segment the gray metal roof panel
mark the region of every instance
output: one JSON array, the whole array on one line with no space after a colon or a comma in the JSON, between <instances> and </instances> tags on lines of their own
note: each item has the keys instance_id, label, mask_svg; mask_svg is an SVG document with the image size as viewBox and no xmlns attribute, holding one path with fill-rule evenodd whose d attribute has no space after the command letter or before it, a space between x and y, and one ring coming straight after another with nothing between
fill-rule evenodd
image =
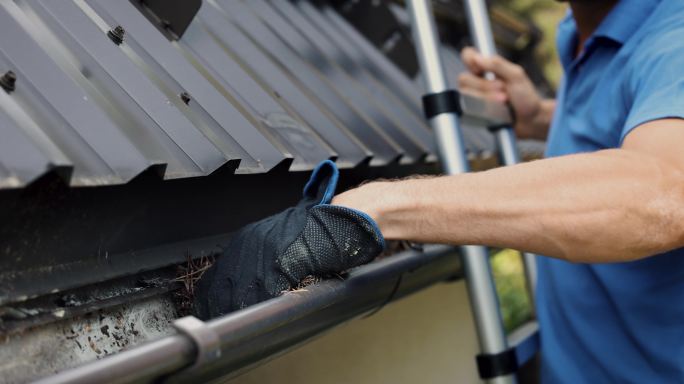
<instances>
[{"instance_id":1,"label":"gray metal roof panel","mask_svg":"<svg viewBox=\"0 0 684 384\"><path fill-rule=\"evenodd\" d=\"M240 2L229 0L219 0L220 7L224 12L226 19L236 24L269 54L269 56L276 60L292 74L305 84L361 141L365 145L373 152L372 164L385 164L397 160L403 155L402 150L393 140L382 133L374 125L364 114L350 106L342 95L317 70L312 64L304 61L274 33L269 30L255 15Z\"/></svg>"},{"instance_id":2,"label":"gray metal roof panel","mask_svg":"<svg viewBox=\"0 0 684 384\"><path fill-rule=\"evenodd\" d=\"M53 164L50 158L26 136L22 128L16 125L14 121L0 108L0 136L3 138L0 141L0 167L6 171L0 173L0 187L18 187L23 186L40 176L47 170L51 168ZM7 96L0 94L0 97Z\"/></svg>"},{"instance_id":3,"label":"gray metal roof panel","mask_svg":"<svg viewBox=\"0 0 684 384\"><path fill-rule=\"evenodd\" d=\"M62 141L57 146L71 146L69 155L79 152L94 163L100 162L99 170L93 177L82 181L96 185L111 180L128 181L152 165L119 130L104 113L73 80L60 70L58 66L38 45L23 28L15 18L21 18L21 12L13 2L3 2L0 8L0 56L5 65L9 64L17 73L22 86L16 93L26 92L26 96L61 117L62 121L49 120L50 127L40 125L45 130L52 128L52 132L48 135L56 141L58 136L70 138Z\"/></svg>"},{"instance_id":4,"label":"gray metal roof panel","mask_svg":"<svg viewBox=\"0 0 684 384\"><path fill-rule=\"evenodd\" d=\"M200 10L197 16L204 26L217 40L218 44L258 81L262 83L264 87L268 87L275 99L279 101L292 112L302 117L338 154L338 162L347 166L354 166L372 155L336 117L312 95L306 86L300 83L298 79L292 77L280 66L263 52L235 26L231 23L226 22L225 18L209 5L205 4Z\"/></svg>"},{"instance_id":5,"label":"gray metal roof panel","mask_svg":"<svg viewBox=\"0 0 684 384\"><path fill-rule=\"evenodd\" d=\"M340 47L333 38L330 29L322 25L316 25L311 21L289 1L270 1L271 6L279 10L283 16L316 46L328 59L331 64L339 65L353 78L370 92L374 101L382 107L384 111L389 111L413 139L417 141L425 148L434 149L434 139L429 128L422 117L409 108L384 85L371 75L369 71L359 62Z\"/></svg>"},{"instance_id":6,"label":"gray metal roof panel","mask_svg":"<svg viewBox=\"0 0 684 384\"><path fill-rule=\"evenodd\" d=\"M157 67L173 78L178 85L178 95L186 91L192 99L188 104L207 119L213 127L213 133L221 136L222 142L230 142L236 158L242 159L238 171L249 172L269 170L287 157L270 142L210 83L166 39L129 1L94 0L86 0L88 4L106 21L112 26L121 25L126 31L127 40L135 51L148 61L153 60Z\"/></svg>"},{"instance_id":7,"label":"gray metal roof panel","mask_svg":"<svg viewBox=\"0 0 684 384\"><path fill-rule=\"evenodd\" d=\"M326 144L319 137L310 127L290 114L267 93L236 61L231 58L205 29L197 22L192 22L178 43L194 55L197 60L223 88L231 91L231 96L239 101L251 116L255 125L259 125L274 140L280 143L288 152L293 154L294 158L291 169L295 170L302 169L311 170L322 160L338 157L336 153Z\"/></svg>"},{"instance_id":8,"label":"gray metal roof panel","mask_svg":"<svg viewBox=\"0 0 684 384\"><path fill-rule=\"evenodd\" d=\"M81 70L100 92L106 96L110 107L105 110L116 111L127 116L118 126L146 156L167 164L165 177L184 177L208 174L225 163L226 159L218 149L199 131L190 122L121 51L73 2L59 1L40 1L32 0L27 2L49 27L51 32L62 42L78 60L78 64Z\"/></svg>"},{"instance_id":9,"label":"gray metal roof panel","mask_svg":"<svg viewBox=\"0 0 684 384\"><path fill-rule=\"evenodd\" d=\"M419 117L423 124L428 130L429 141L432 142L432 154L427 157L426 161L436 161L436 147L431 130L426 124L422 117L422 109L418 92L406 75L401 72L392 62L376 49L357 31L337 15L328 15L327 12L331 9L318 9L307 1L292 0L290 1L302 15L329 37L351 60L357 62L374 79L388 89L391 94L415 115Z\"/></svg>"},{"instance_id":10,"label":"gray metal roof panel","mask_svg":"<svg viewBox=\"0 0 684 384\"><path fill-rule=\"evenodd\" d=\"M12 137L6 131L11 129L20 130L25 138L45 156L47 163L37 169L32 170L34 177L38 177L46 170L52 167L73 168L73 164L62 151L55 144L18 103L15 99L3 92L0 92L0 111L6 118L0 126L0 137ZM10 164L13 162L22 163L21 155L25 152L20 151L17 158L7 159ZM32 181L32 179L27 179L26 182Z\"/></svg>"},{"instance_id":11,"label":"gray metal roof panel","mask_svg":"<svg viewBox=\"0 0 684 384\"><path fill-rule=\"evenodd\" d=\"M370 165L383 165L401 158L404 163L416 161L432 151L431 133L406 100L396 94L396 87L372 71L381 71L386 62L374 63L365 52L352 52L336 34L339 28L310 22L291 3L207 0L182 39L170 42L129 0L27 0L0 2L0 72L13 69L19 77L15 91L0 94L0 150L0 187L24 186L52 169L74 186L124 183L153 166L165 179L205 175L228 163L240 162L239 173L264 172L283 162L292 170L307 170L324 158L336 158L342 167L351 167L370 159ZM116 44L106 34L117 24L125 29L123 44ZM310 8L321 21L326 17Z\"/></svg>"},{"instance_id":12,"label":"gray metal roof panel","mask_svg":"<svg viewBox=\"0 0 684 384\"><path fill-rule=\"evenodd\" d=\"M318 70L343 96L347 102L357 110L362 112L373 124L372 126L384 136L389 137L401 147L404 153L403 161L409 163L413 162L425 156L429 148L408 133L410 129L405 127L401 121L396 118L396 111L386 109L374 98L372 94L355 79L331 61L329 57L323 55L321 51L291 23L264 1L260 0L250 0L241 2L249 7L263 22L266 26L276 34L304 60L314 65Z\"/></svg>"},{"instance_id":13,"label":"gray metal roof panel","mask_svg":"<svg viewBox=\"0 0 684 384\"><path fill-rule=\"evenodd\" d=\"M385 84L417 114L422 115L422 111L420 103L421 90L416 87L407 76L355 29L330 7L324 6L317 9L307 1L297 1L296 5L312 20L319 15L324 18L331 30L336 30L335 34L341 37L338 42L350 54L367 58L366 64L368 70Z\"/></svg>"},{"instance_id":14,"label":"gray metal roof panel","mask_svg":"<svg viewBox=\"0 0 684 384\"><path fill-rule=\"evenodd\" d=\"M55 164L68 165L72 167L72 171L62 176L70 176L64 180L73 186L94 185L123 182L78 136L74 134L65 121L48 105L44 105L41 99L37 99L34 93L23 84L19 84L14 92L10 95L0 91L0 110L12 119L15 124L23 130L27 137L53 160ZM9 68L7 63L0 56L0 67ZM47 168L42 167L35 172L37 177ZM0 126L0 135L6 128L4 126ZM15 160L21 162L21 158Z\"/></svg>"}]
</instances>

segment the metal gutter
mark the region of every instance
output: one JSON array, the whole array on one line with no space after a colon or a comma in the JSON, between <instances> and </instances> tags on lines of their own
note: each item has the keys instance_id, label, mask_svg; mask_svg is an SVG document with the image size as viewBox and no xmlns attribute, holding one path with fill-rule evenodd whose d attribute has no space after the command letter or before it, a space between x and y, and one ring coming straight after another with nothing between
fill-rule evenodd
<instances>
[{"instance_id":1,"label":"metal gutter","mask_svg":"<svg viewBox=\"0 0 684 384\"><path fill-rule=\"evenodd\" d=\"M421 290L435 283L460 276L460 259L455 247L433 246L423 252L407 251L355 269L344 279L332 279L298 290L234 313L200 324L200 334L217 336L217 350L201 342L196 343L182 332L43 379L37 383L139 383L162 379L172 383L203 382L218 378L222 380L236 376L251 367L277 354L285 352L342 323L365 314L372 314L391 301Z\"/></svg>"}]
</instances>

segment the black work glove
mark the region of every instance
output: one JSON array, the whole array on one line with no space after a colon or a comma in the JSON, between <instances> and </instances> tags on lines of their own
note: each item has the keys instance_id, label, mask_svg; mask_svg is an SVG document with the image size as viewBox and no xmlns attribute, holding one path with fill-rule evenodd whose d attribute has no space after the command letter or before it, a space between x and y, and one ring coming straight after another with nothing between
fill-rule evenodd
<instances>
[{"instance_id":1,"label":"black work glove","mask_svg":"<svg viewBox=\"0 0 684 384\"><path fill-rule=\"evenodd\" d=\"M258 222L250 224L236 232L223 252L199 281L194 302L195 316L204 319L213 318L277 296L287 290L297 286L302 279L308 276L325 277L371 261L384 250L384 239L375 222L365 213L345 207L330 205L339 175L336 165L330 161L324 161L317 166L305 187L303 199L295 206Z\"/></svg>"}]
</instances>

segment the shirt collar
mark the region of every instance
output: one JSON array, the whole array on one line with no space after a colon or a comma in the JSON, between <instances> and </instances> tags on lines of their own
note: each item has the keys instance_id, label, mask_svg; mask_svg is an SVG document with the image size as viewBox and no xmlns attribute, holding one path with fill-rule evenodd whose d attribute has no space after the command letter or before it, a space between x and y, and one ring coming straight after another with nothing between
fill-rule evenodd
<instances>
[{"instance_id":1,"label":"shirt collar","mask_svg":"<svg viewBox=\"0 0 684 384\"><path fill-rule=\"evenodd\" d=\"M557 49L562 66L565 68L566 72L574 60L574 55L578 37L577 34L577 26L570 10L569 9L563 20L559 23L557 37Z\"/></svg>"},{"instance_id":2,"label":"shirt collar","mask_svg":"<svg viewBox=\"0 0 684 384\"><path fill-rule=\"evenodd\" d=\"M592 50L592 46L598 43L602 39L606 39L621 45L625 44L629 39L654 10L661 0L619 0L618 2L587 41L587 51ZM557 43L561 63L566 70L575 62L575 51L578 41L578 31L577 26L570 8L558 28Z\"/></svg>"},{"instance_id":3,"label":"shirt collar","mask_svg":"<svg viewBox=\"0 0 684 384\"><path fill-rule=\"evenodd\" d=\"M607 38L622 45L626 43L627 41L649 16L660 2L662 0L619 0L618 2L602 22L592 36Z\"/></svg>"}]
</instances>

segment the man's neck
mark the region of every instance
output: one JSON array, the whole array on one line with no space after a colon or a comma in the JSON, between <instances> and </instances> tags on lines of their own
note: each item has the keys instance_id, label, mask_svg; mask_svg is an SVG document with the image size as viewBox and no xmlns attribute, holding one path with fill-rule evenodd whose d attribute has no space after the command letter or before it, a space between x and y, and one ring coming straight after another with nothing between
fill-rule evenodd
<instances>
[{"instance_id":1,"label":"man's neck","mask_svg":"<svg viewBox=\"0 0 684 384\"><path fill-rule=\"evenodd\" d=\"M577 48L577 54L581 53L584 49L585 42L598 27L604 19L609 13L618 1L619 0L605 1L571 1L570 3L577 26L579 35L579 40Z\"/></svg>"}]
</instances>

